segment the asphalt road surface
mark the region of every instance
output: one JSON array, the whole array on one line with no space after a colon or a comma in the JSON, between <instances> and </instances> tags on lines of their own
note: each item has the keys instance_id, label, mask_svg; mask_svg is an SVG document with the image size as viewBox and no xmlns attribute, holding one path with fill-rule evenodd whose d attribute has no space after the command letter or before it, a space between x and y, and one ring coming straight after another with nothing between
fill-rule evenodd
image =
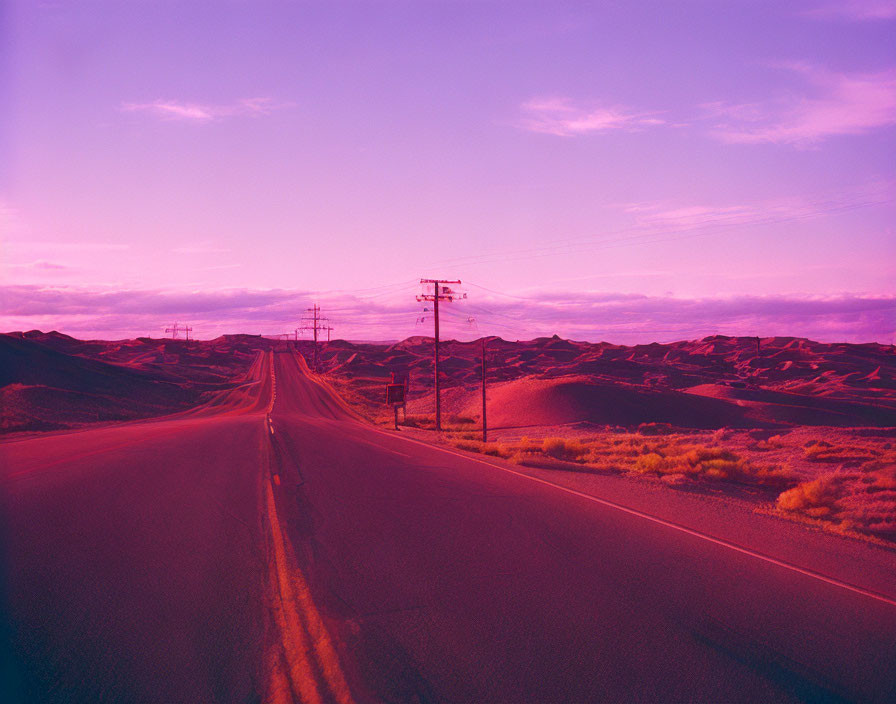
<instances>
[{"instance_id":1,"label":"asphalt road surface","mask_svg":"<svg viewBox=\"0 0 896 704\"><path fill-rule=\"evenodd\" d=\"M659 520L515 473L512 465L482 460L423 444L360 422L325 383L312 379L300 357L283 352L259 357L255 381L200 410L164 419L12 441L0 445L3 527L6 657L1 675L7 701L101 702L404 701L487 702L696 701L709 702L896 701L896 594L854 587L760 555L763 545L731 545Z\"/></svg>"}]
</instances>

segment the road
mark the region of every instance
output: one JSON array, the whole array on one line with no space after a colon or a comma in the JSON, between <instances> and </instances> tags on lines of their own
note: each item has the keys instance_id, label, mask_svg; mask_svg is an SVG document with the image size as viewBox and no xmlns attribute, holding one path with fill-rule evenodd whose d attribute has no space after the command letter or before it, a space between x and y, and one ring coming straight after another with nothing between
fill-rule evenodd
<instances>
[{"instance_id":1,"label":"road","mask_svg":"<svg viewBox=\"0 0 896 704\"><path fill-rule=\"evenodd\" d=\"M286 351L258 358L255 382L203 410L174 417L1 444L7 621L12 647L9 693L23 701L431 701L468 702L697 701L896 701L896 604L893 593L878 597L772 559L707 538L696 524L688 530L515 473L512 466L446 451L361 423L326 385L311 378L300 357Z\"/></svg>"}]
</instances>

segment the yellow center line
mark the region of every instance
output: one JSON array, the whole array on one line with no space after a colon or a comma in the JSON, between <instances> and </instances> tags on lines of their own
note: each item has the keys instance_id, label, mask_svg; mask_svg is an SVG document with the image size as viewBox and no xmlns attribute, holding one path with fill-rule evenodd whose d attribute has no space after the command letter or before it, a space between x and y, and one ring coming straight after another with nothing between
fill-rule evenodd
<instances>
[{"instance_id":1,"label":"yellow center line","mask_svg":"<svg viewBox=\"0 0 896 704\"><path fill-rule=\"evenodd\" d=\"M276 617L281 633L281 645L288 669L287 675L303 702L334 701L347 704L353 701L331 638L311 597L310 590L300 570L288 561L286 542L279 524L271 483L265 481L267 515L274 552L273 579L279 593L279 603L276 608Z\"/></svg>"},{"instance_id":2,"label":"yellow center line","mask_svg":"<svg viewBox=\"0 0 896 704\"><path fill-rule=\"evenodd\" d=\"M292 698L291 691L305 703L332 702L347 704L353 702L334 644L313 601L310 589L294 560L290 560L287 541L281 529L271 482L265 481L265 504L268 528L273 549L270 582L275 595L274 604L275 619L280 632L279 642L267 655L269 677L268 696L273 702L289 702ZM272 397L275 381L273 358L271 360ZM270 436L266 436L267 448L271 450ZM274 475L271 479L279 485L278 476Z\"/></svg>"}]
</instances>

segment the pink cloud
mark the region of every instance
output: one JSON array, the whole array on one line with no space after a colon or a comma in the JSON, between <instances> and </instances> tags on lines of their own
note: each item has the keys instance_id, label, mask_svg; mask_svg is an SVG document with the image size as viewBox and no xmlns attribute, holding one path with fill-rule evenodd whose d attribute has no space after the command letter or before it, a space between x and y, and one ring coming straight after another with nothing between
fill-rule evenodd
<instances>
[{"instance_id":1,"label":"pink cloud","mask_svg":"<svg viewBox=\"0 0 896 704\"><path fill-rule=\"evenodd\" d=\"M146 103L122 103L121 110L128 112L146 112L163 119L187 121L197 123L204 123L235 116L257 116L269 114L273 108L271 99L258 97L243 99L228 105L203 104L161 99Z\"/></svg>"},{"instance_id":2,"label":"pink cloud","mask_svg":"<svg viewBox=\"0 0 896 704\"><path fill-rule=\"evenodd\" d=\"M804 77L808 85L804 95L797 96L789 95L765 102L736 104L719 102L703 104L708 117L719 120L713 134L723 141L731 143L766 143L811 144L836 135L853 135L896 124L896 69L888 69L877 73L857 74L837 73L802 64L791 64L783 67Z\"/></svg>"},{"instance_id":3,"label":"pink cloud","mask_svg":"<svg viewBox=\"0 0 896 704\"><path fill-rule=\"evenodd\" d=\"M518 126L529 131L561 136L572 136L621 129L631 131L664 124L664 121L658 118L652 113L637 113L620 106L593 106L585 107L575 105L568 97L535 98L522 104L521 109L524 115Z\"/></svg>"},{"instance_id":4,"label":"pink cloud","mask_svg":"<svg viewBox=\"0 0 896 704\"><path fill-rule=\"evenodd\" d=\"M27 273L41 272L47 274L57 274L72 271L74 267L64 264L52 261L44 260L38 260L25 263L10 265L9 269L18 270Z\"/></svg>"},{"instance_id":5,"label":"pink cloud","mask_svg":"<svg viewBox=\"0 0 896 704\"><path fill-rule=\"evenodd\" d=\"M545 291L531 298L511 297L480 290L464 302L444 307L443 335L465 339L493 333L508 339L524 339L556 333L576 339L627 343L699 338L710 334L803 336L824 341L892 342L896 296L872 296L853 294L822 296L783 295L688 298L617 293ZM4 308L0 330L55 329L77 336L116 339L146 335L160 336L165 326L174 320L190 322L199 338L210 338L226 332L286 333L298 326L297 316L313 299L319 300L340 338L382 340L431 333L431 324L416 325L421 310L403 294L382 302L348 294L314 297L307 291L239 289L191 292L99 289L21 285L0 287Z\"/></svg>"}]
</instances>

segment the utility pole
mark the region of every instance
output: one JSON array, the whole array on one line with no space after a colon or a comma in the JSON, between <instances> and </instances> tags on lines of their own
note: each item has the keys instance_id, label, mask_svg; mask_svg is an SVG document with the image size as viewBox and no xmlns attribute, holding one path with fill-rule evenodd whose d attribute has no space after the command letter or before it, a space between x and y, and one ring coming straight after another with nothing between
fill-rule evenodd
<instances>
[{"instance_id":1,"label":"utility pole","mask_svg":"<svg viewBox=\"0 0 896 704\"><path fill-rule=\"evenodd\" d=\"M303 319L304 324L296 331L296 338L297 340L298 330L311 330L313 334L314 351L313 356L313 366L315 371L319 371L319 362L318 331L327 330L327 340L329 343L329 334L332 329L329 325L323 325L324 322L328 322L328 319L320 317L320 309L319 305L315 303L311 308L306 309L306 313L311 313L310 317L306 315Z\"/></svg>"},{"instance_id":2,"label":"utility pole","mask_svg":"<svg viewBox=\"0 0 896 704\"><path fill-rule=\"evenodd\" d=\"M486 405L486 338L482 337L482 372L481 376L482 396L482 442L487 443L487 428Z\"/></svg>"},{"instance_id":3,"label":"utility pole","mask_svg":"<svg viewBox=\"0 0 896 704\"><path fill-rule=\"evenodd\" d=\"M178 339L178 332L184 332L186 340L189 341L190 337L190 332L192 332L193 328L187 325L183 326L179 326L176 321L173 325L165 329L165 333L169 333L172 335L172 339Z\"/></svg>"},{"instance_id":4,"label":"utility pole","mask_svg":"<svg viewBox=\"0 0 896 704\"><path fill-rule=\"evenodd\" d=\"M430 301L434 303L434 367L436 422L436 430L441 432L440 384L439 369L439 300L445 300L450 302L458 298L467 297L452 290L447 284L461 284L460 280L421 279L420 284L433 284L433 294L423 294L417 296L417 301Z\"/></svg>"}]
</instances>

